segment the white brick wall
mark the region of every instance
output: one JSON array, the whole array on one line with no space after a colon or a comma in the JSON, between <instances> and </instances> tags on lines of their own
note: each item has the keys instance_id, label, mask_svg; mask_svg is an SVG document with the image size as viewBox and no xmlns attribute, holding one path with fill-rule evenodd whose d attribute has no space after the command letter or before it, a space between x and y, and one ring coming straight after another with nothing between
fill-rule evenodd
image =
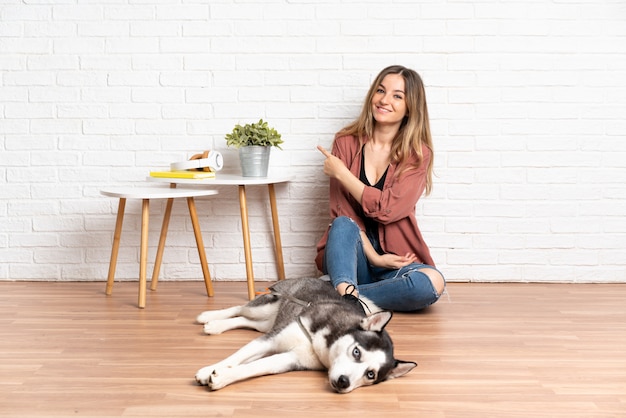
<instances>
[{"instance_id":1,"label":"white brick wall","mask_svg":"<svg viewBox=\"0 0 626 418\"><path fill-rule=\"evenodd\" d=\"M284 151L273 151L272 169L294 172L297 180L277 190L286 268L289 277L314 276L314 247L327 223L327 181L321 171L322 158L315 145L329 146L334 132L356 115L372 77L386 65L399 63L420 71L426 83L436 150L436 181L433 195L421 201L417 213L435 259L449 280L522 281L626 282L626 5L622 0L508 1L253 0L87 1L38 1L4 0L0 10L0 280L105 280L117 202L99 195L101 187L143 180L149 171L210 147L224 152L227 166L236 167L236 152L225 148L224 135L237 123L265 118L285 136ZM216 280L244 280L245 274L235 187L221 187L219 198L198 199L211 273ZM185 204L176 203L162 272L166 279L199 279L200 271ZM262 281L276 278L265 189L249 187L255 276ZM129 202L117 277L127 280L138 276L138 202ZM163 205L152 204L150 258L154 254Z\"/></svg>"}]
</instances>

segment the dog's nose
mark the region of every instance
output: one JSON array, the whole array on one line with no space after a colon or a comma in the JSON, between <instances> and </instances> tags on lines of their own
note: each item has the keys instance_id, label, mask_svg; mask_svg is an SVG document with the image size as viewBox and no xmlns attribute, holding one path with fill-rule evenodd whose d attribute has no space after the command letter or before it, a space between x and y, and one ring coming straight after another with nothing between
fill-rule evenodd
<instances>
[{"instance_id":1,"label":"dog's nose","mask_svg":"<svg viewBox=\"0 0 626 418\"><path fill-rule=\"evenodd\" d=\"M337 389L345 389L349 387L350 386L350 382L349 378L346 375L342 375L336 380L336 384L335 385Z\"/></svg>"}]
</instances>

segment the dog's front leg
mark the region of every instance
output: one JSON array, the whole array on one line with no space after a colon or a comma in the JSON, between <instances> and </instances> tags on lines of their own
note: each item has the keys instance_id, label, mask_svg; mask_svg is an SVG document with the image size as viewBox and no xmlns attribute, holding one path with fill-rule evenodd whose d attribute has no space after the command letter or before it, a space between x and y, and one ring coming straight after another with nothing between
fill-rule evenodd
<instances>
[{"instance_id":1,"label":"dog's front leg","mask_svg":"<svg viewBox=\"0 0 626 418\"><path fill-rule=\"evenodd\" d=\"M302 369L299 363L297 353L291 351L272 355L272 356L261 358L251 362L228 368L215 368L210 377L208 385L211 390L218 390L233 383L247 379L260 376L283 373Z\"/></svg>"},{"instance_id":2,"label":"dog's front leg","mask_svg":"<svg viewBox=\"0 0 626 418\"><path fill-rule=\"evenodd\" d=\"M209 383L209 379L215 370L222 370L235 367L244 364L251 362L264 356L273 351L273 344L264 336L263 336L253 340L225 359L215 364L200 369L196 374L195 378L198 383L202 385L206 385Z\"/></svg>"}]
</instances>

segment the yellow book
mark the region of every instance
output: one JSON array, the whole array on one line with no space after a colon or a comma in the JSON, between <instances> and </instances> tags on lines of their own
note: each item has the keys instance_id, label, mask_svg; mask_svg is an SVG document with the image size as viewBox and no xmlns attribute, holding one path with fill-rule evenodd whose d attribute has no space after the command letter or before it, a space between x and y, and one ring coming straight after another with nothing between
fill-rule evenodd
<instances>
[{"instance_id":1,"label":"yellow book","mask_svg":"<svg viewBox=\"0 0 626 418\"><path fill-rule=\"evenodd\" d=\"M199 171L193 171L184 170L180 171L151 171L150 174L151 177L166 178L172 178L195 179L211 179L215 178L215 172Z\"/></svg>"}]
</instances>

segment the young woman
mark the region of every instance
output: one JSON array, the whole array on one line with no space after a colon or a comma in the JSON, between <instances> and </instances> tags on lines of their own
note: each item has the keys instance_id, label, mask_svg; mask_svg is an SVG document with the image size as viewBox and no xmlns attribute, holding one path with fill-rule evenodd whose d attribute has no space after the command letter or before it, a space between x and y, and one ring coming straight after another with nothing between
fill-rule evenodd
<instances>
[{"instance_id":1,"label":"young woman","mask_svg":"<svg viewBox=\"0 0 626 418\"><path fill-rule=\"evenodd\" d=\"M381 71L370 88L358 119L340 131L335 137L331 153L318 145L318 149L325 155L324 172L330 179L330 213L332 222L317 246L316 265L330 280L340 294L357 304L359 295L365 296L384 309L399 311L415 311L426 307L437 301L445 289L445 278L435 267L428 248L421 235L415 215L416 203L423 193L428 194L432 187L433 150L424 86L420 76L413 70L400 66L390 66Z\"/></svg>"}]
</instances>

